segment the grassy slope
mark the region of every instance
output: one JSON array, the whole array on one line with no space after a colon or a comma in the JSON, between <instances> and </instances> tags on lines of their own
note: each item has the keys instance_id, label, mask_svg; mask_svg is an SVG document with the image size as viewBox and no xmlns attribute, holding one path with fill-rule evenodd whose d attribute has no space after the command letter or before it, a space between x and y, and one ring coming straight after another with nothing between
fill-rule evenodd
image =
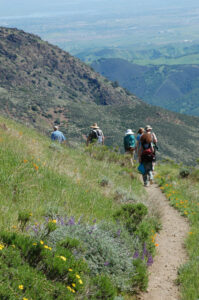
<instances>
[{"instance_id":1,"label":"grassy slope","mask_svg":"<svg viewBox=\"0 0 199 300\"><path fill-rule=\"evenodd\" d=\"M182 170L187 170L183 167L172 163L169 164L163 164L158 167L158 172L157 179L163 191L169 200L172 205L181 212L181 214L188 218L190 225L190 231L186 241L186 247L188 252L189 258L188 262L180 268L178 281L181 287L182 300L194 300L199 298L199 275L198 271L199 267L199 259L198 261L199 253L199 195L199 172L198 168L193 169L189 170L190 174L187 178L181 178L178 173Z\"/></svg>"},{"instance_id":2,"label":"grassy slope","mask_svg":"<svg viewBox=\"0 0 199 300\"><path fill-rule=\"evenodd\" d=\"M79 217L83 215L86 220L99 219L110 219L111 215L120 205L120 200L113 200L118 193L128 195L129 198L137 198L143 195L143 189L136 175L133 180L129 174L129 169L118 165L109 163L105 161L97 161L84 152L84 148L75 149L64 146L60 148L48 148L52 145L50 140L34 131L13 122L5 120L1 118L0 122L5 123L8 130L4 130L0 127L1 159L1 168L0 172L1 180L1 214L2 216L0 226L4 228L10 228L16 223L18 212L24 209L30 210L33 214L35 221L40 220L42 216L50 212ZM102 187L99 183L105 178L108 180L108 187Z\"/></svg>"}]
</instances>

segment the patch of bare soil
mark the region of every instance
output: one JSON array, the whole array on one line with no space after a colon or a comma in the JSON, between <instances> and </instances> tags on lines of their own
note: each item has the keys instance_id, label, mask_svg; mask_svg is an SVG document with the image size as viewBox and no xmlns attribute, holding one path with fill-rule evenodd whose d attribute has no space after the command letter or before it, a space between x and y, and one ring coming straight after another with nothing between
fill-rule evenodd
<instances>
[{"instance_id":1,"label":"patch of bare soil","mask_svg":"<svg viewBox=\"0 0 199 300\"><path fill-rule=\"evenodd\" d=\"M179 288L174 281L177 279L177 272L180 265L186 262L187 257L185 249L184 244L187 234L189 230L189 225L185 218L181 216L177 210L170 206L169 202L157 185L153 185L149 187L148 186L147 190L149 197L148 201L152 201L157 203L160 209L162 216L162 229L156 238L156 243L160 246L157 246L157 254L154 260L153 264L149 269L149 283L148 287L147 292L140 295L138 297L139 300L180 300L180 295Z\"/></svg>"}]
</instances>

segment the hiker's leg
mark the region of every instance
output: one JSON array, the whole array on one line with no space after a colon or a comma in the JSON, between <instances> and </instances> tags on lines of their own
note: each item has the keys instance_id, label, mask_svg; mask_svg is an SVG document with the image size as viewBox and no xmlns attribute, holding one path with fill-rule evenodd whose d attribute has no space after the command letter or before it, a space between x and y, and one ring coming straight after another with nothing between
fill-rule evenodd
<instances>
[{"instance_id":1,"label":"hiker's leg","mask_svg":"<svg viewBox=\"0 0 199 300\"><path fill-rule=\"evenodd\" d=\"M148 186L148 167L147 162L142 162L144 166L145 170L145 174L141 176L143 176L143 178L144 186Z\"/></svg>"},{"instance_id":2,"label":"hiker's leg","mask_svg":"<svg viewBox=\"0 0 199 300\"><path fill-rule=\"evenodd\" d=\"M153 183L153 162L149 162L148 164L148 168L149 180L152 185Z\"/></svg>"},{"instance_id":3,"label":"hiker's leg","mask_svg":"<svg viewBox=\"0 0 199 300\"><path fill-rule=\"evenodd\" d=\"M133 167L134 165L134 150L131 150L130 153L130 160Z\"/></svg>"}]
</instances>

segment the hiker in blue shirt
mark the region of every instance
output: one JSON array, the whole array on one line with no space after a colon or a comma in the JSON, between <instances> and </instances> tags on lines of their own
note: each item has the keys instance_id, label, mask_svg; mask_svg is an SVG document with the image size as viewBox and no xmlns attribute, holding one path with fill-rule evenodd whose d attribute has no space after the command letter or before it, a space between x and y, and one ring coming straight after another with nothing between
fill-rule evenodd
<instances>
[{"instance_id":1,"label":"hiker in blue shirt","mask_svg":"<svg viewBox=\"0 0 199 300\"><path fill-rule=\"evenodd\" d=\"M128 129L125 134L124 139L124 149L126 154L130 154L130 159L132 166L134 165L134 161L133 163L134 157L134 153L136 145L136 143L134 133L131 129Z\"/></svg>"},{"instance_id":2,"label":"hiker in blue shirt","mask_svg":"<svg viewBox=\"0 0 199 300\"><path fill-rule=\"evenodd\" d=\"M64 143L62 142L66 141L66 139L62 132L58 130L58 126L54 126L54 132L52 132L51 136L51 140L54 141L58 141L60 143Z\"/></svg>"}]
</instances>

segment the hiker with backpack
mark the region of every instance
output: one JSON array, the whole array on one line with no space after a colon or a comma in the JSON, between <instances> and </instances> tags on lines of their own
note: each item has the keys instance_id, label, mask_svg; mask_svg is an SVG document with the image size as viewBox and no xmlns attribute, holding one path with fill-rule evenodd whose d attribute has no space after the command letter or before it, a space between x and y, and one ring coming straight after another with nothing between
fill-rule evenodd
<instances>
[{"instance_id":1,"label":"hiker with backpack","mask_svg":"<svg viewBox=\"0 0 199 300\"><path fill-rule=\"evenodd\" d=\"M104 136L102 130L98 127L97 123L95 123L89 127L91 128L89 135L88 135L86 144L88 147L89 143L95 143L99 144L104 145Z\"/></svg>"},{"instance_id":2,"label":"hiker with backpack","mask_svg":"<svg viewBox=\"0 0 199 300\"><path fill-rule=\"evenodd\" d=\"M158 150L157 141L158 143L157 138L154 132L152 132L152 127L150 125L146 125L145 130L146 133L151 136L152 140L152 145L154 149L154 153L156 156L156 151ZM154 172L155 163L155 160L154 160L152 166Z\"/></svg>"},{"instance_id":3,"label":"hiker with backpack","mask_svg":"<svg viewBox=\"0 0 199 300\"><path fill-rule=\"evenodd\" d=\"M144 170L142 174L144 183L144 186L148 186L150 181L151 185L153 182L153 163L155 159L154 146L153 148L152 140L152 136L147 133L144 133L141 137L140 142L141 140L141 146L139 152L139 160L140 164L142 164L144 168Z\"/></svg>"},{"instance_id":4,"label":"hiker with backpack","mask_svg":"<svg viewBox=\"0 0 199 300\"><path fill-rule=\"evenodd\" d=\"M125 134L124 139L124 147L125 153L130 155L130 160L133 167L134 164L133 159L134 161L134 154L136 146L136 142L135 138L134 133L131 129L128 129Z\"/></svg>"},{"instance_id":5,"label":"hiker with backpack","mask_svg":"<svg viewBox=\"0 0 199 300\"><path fill-rule=\"evenodd\" d=\"M140 127L137 133L137 138L136 139L137 141L136 146L136 150L137 156L139 159L139 152L141 145L141 140L140 142L141 137L144 133L144 128L142 128Z\"/></svg>"}]
</instances>

